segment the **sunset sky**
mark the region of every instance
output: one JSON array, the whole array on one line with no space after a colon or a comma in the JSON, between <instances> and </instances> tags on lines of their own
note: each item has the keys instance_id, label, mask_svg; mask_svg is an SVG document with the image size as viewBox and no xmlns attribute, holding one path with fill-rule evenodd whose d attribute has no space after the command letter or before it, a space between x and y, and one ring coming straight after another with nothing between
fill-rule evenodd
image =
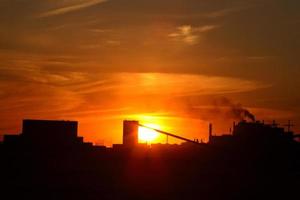
<instances>
[{"instance_id":1,"label":"sunset sky","mask_svg":"<svg viewBox=\"0 0 300 200\"><path fill-rule=\"evenodd\" d=\"M207 139L208 123L213 122L217 133L227 133L233 121L241 118L232 112L232 108L246 108L260 120L272 121L274 119L285 125L290 118L296 126L292 129L300 132L300 1L294 0L148 0L0 0L0 135L20 132L22 118L79 120L79 134L85 137L85 141L108 145L121 142L122 119L136 119L147 124L157 124L161 129L190 138Z\"/></svg>"}]
</instances>

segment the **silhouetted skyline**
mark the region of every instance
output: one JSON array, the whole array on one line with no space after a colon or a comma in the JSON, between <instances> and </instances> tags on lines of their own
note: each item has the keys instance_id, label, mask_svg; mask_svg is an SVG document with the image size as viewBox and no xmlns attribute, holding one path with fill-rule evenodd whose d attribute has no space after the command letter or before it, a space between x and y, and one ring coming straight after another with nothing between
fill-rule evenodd
<instances>
[{"instance_id":1,"label":"silhouetted skyline","mask_svg":"<svg viewBox=\"0 0 300 200\"><path fill-rule=\"evenodd\" d=\"M179 140L183 143L197 144L210 144L222 146L225 145L231 145L237 143L249 143L255 146L256 145L263 144L267 146L273 143L279 144L283 143L290 144L298 144L300 135L292 132L290 128L292 125L289 120L287 131L284 127L280 127L274 120L272 124L267 124L264 122L256 121L248 122L244 119L237 124L233 122L232 132L222 134L214 132L213 124L208 124L208 141L204 143L201 137L200 139L201 143L199 143L199 137L193 140L181 135L181 136L141 124L136 120L124 120L123 123L122 144L116 144L112 147L120 146L120 145L126 148L134 148L140 144L149 145L151 141L141 142L140 138L142 129L140 127L154 131L159 134ZM88 146L92 149L93 143L84 143L84 138L78 136L78 121L37 120L31 119L24 119L22 126L22 133L18 135L4 135L4 139L3 144L8 147L11 146L15 148L19 148L29 146L37 148L41 148L51 150L51 148L78 148L78 146ZM166 143L162 143L167 146L169 144L167 139Z\"/></svg>"},{"instance_id":2,"label":"silhouetted skyline","mask_svg":"<svg viewBox=\"0 0 300 200\"><path fill-rule=\"evenodd\" d=\"M1 162L0 169L3 173L0 181L0 185L3 190L0 195L6 199L70 199L157 199L232 199L246 199L261 198L272 199L276 198L295 199L298 195L300 161L299 156L300 150L300 144L292 139L295 135L274 124L265 124L261 122L250 122L242 121L234 125L232 135L214 136L212 125L210 123L208 133L210 139L208 143L202 143L185 139L181 136L170 134L157 129L162 133L182 139L186 141L180 145L162 144L154 144L150 146L138 143L138 127L142 125L137 121L123 121L123 144L116 144L111 148L84 143L82 138L78 137L77 128L79 122L71 121L39 120L24 120L21 135L6 135L4 143L0 143L0 156Z\"/></svg>"}]
</instances>

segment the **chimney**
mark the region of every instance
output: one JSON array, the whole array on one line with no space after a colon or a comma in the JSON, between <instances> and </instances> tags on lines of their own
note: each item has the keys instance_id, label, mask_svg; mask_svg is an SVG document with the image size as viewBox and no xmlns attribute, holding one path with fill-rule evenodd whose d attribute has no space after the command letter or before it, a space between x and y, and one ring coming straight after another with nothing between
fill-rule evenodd
<instances>
[{"instance_id":1,"label":"chimney","mask_svg":"<svg viewBox=\"0 0 300 200\"><path fill-rule=\"evenodd\" d=\"M213 126L212 123L209 123L209 143L211 141L212 137Z\"/></svg>"},{"instance_id":2,"label":"chimney","mask_svg":"<svg viewBox=\"0 0 300 200\"><path fill-rule=\"evenodd\" d=\"M233 130L232 130L234 133L236 126L236 122L234 120L233 125Z\"/></svg>"}]
</instances>

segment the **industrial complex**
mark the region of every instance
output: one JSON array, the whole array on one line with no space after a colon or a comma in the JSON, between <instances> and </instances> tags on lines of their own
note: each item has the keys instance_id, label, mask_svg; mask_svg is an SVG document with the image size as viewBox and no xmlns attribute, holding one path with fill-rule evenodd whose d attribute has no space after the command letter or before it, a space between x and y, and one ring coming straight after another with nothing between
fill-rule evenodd
<instances>
[{"instance_id":1,"label":"industrial complex","mask_svg":"<svg viewBox=\"0 0 300 200\"><path fill-rule=\"evenodd\" d=\"M210 140L206 142L190 139L183 136L147 127L137 121L123 121L123 144L115 144L111 147L99 146L84 142L83 138L78 136L78 122L74 121L32 120L23 120L22 133L18 135L5 135L4 140L0 145L1 173L0 184L2 196L9 196L3 199L44 199L48 200L65 199L81 200L114 199L158 199L171 200L194 199L237 199L292 199L298 194L300 182L300 161L299 157L300 151L299 136L291 131L291 123L288 123L286 130L275 123L269 124L262 122L250 122L242 121L233 125L231 133L215 135L213 125L209 123L207 133ZM139 144L138 131L141 126L151 129L161 134L181 140L182 144Z\"/></svg>"},{"instance_id":2,"label":"industrial complex","mask_svg":"<svg viewBox=\"0 0 300 200\"><path fill-rule=\"evenodd\" d=\"M138 130L139 126L151 129L161 134L181 140L184 144L205 145L231 145L234 143L269 143L295 142L300 135L294 134L290 129L289 125L286 132L284 128L278 126L274 121L273 124L267 124L258 121L252 122L242 121L238 123L233 123L232 132L228 134L218 135L214 135L213 130L213 125L209 123L208 136L209 134L209 139L208 143L199 142L198 140L193 140L177 135L160 130L145 126L136 121L123 120L123 144L114 144L112 148L134 148L143 145L138 143ZM23 121L22 133L19 135L5 135L3 143L4 146L12 147L16 147L19 145L26 147L47 149L51 150L65 148L73 149L80 148L84 148L88 149L99 148L99 146L95 146L91 143L83 141L83 137L78 137L78 122L74 121L37 120L31 120L27 119ZM102 146L103 150L106 147Z\"/></svg>"}]
</instances>

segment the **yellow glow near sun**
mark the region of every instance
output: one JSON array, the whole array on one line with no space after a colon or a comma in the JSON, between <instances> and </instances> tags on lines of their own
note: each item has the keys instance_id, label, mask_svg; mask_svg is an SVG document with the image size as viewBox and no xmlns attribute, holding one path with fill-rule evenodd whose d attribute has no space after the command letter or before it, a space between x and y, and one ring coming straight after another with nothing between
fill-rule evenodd
<instances>
[{"instance_id":1,"label":"yellow glow near sun","mask_svg":"<svg viewBox=\"0 0 300 200\"><path fill-rule=\"evenodd\" d=\"M167 127L168 123L168 122L164 116L160 116L160 114L154 113L140 113L142 114L137 114L127 115L123 117L122 118L130 119L139 121L139 123L144 125L145 126L150 127L155 129L168 131ZM144 127L139 127L138 130L138 142L141 143L146 143L150 144L159 143L165 143L166 141L166 136L155 131Z\"/></svg>"},{"instance_id":2,"label":"yellow glow near sun","mask_svg":"<svg viewBox=\"0 0 300 200\"><path fill-rule=\"evenodd\" d=\"M159 135L160 134L155 131L154 130L143 127L139 127L138 132L139 142L144 143L151 143L158 138ZM153 124L144 124L145 126L157 129L161 128L157 125Z\"/></svg>"}]
</instances>

